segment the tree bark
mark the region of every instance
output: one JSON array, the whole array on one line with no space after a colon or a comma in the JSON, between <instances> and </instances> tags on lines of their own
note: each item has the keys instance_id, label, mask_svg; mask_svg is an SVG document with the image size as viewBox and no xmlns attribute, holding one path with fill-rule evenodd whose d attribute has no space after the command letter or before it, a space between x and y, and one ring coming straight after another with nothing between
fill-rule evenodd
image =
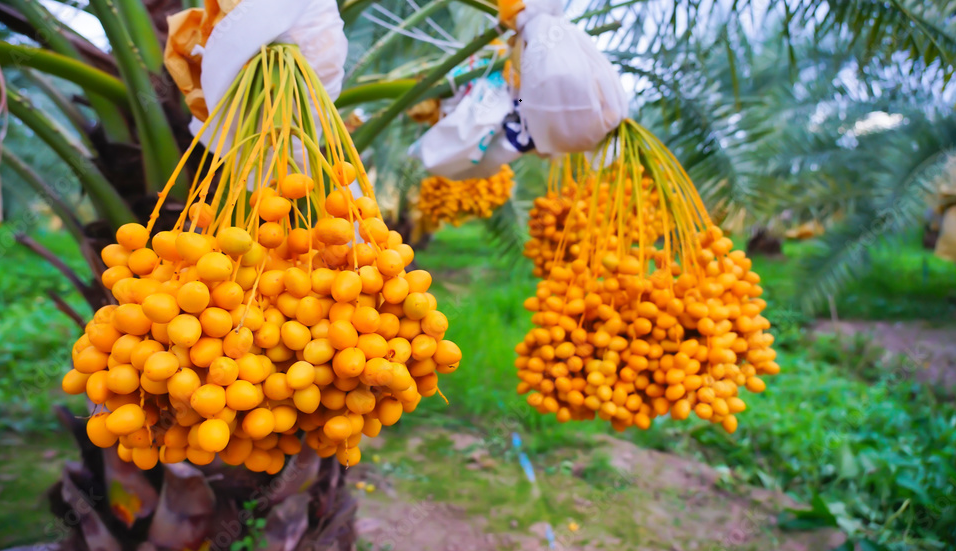
<instances>
[{"instance_id":1,"label":"tree bark","mask_svg":"<svg viewBox=\"0 0 956 551\"><path fill-rule=\"evenodd\" d=\"M314 551L350 551L357 540L354 527L357 505L346 484L346 469L333 458L320 458L308 447L287 462L286 467L276 475L257 473L217 462L200 468L189 464L159 465L146 472L118 459L115 448L99 449L86 437L85 420L60 407L57 411L61 421L73 435L80 449L81 462L67 464L61 480L47 491L52 513L58 519L51 533L41 535L58 541L34 545L32 549L54 549L58 551L157 551L190 549L229 550L232 543L250 537L268 551L291 549ZM261 520L262 526L256 529L256 520Z\"/></svg>"}]
</instances>

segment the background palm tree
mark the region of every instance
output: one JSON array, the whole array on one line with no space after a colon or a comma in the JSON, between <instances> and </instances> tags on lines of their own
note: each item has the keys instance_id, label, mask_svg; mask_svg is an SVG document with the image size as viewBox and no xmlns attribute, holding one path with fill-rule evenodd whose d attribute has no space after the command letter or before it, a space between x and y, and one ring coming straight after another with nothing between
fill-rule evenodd
<instances>
[{"instance_id":1,"label":"background palm tree","mask_svg":"<svg viewBox=\"0 0 956 551\"><path fill-rule=\"evenodd\" d=\"M809 287L803 298L805 308L812 309L868 268L870 247L921 225L934 182L954 145L950 131L954 120L952 88L947 87L952 71L954 8L943 3L777 2L751 16L752 5L736 6L716 15L711 13L685 41L670 26L646 42L647 55L621 56L621 69L638 77L639 116L644 124L660 133L687 168L716 218L734 217L759 225L772 223L785 211L792 223L817 219L830 228L811 255L800 261ZM680 20L680 8L675 5L666 20ZM753 32L757 20L762 31Z\"/></svg>"}]
</instances>

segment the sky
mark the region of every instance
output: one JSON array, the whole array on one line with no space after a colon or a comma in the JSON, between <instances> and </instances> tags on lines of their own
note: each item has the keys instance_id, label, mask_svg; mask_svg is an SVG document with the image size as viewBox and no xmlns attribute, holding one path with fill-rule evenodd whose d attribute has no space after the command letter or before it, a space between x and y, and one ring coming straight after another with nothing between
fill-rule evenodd
<instances>
[{"instance_id":1,"label":"sky","mask_svg":"<svg viewBox=\"0 0 956 551\"><path fill-rule=\"evenodd\" d=\"M74 8L63 3L53 0L40 0L40 3L45 7L56 17L85 37L98 47L104 50L108 48L108 42L102 27L94 16L80 9ZM82 0L75 3L84 6L89 2Z\"/></svg>"}]
</instances>

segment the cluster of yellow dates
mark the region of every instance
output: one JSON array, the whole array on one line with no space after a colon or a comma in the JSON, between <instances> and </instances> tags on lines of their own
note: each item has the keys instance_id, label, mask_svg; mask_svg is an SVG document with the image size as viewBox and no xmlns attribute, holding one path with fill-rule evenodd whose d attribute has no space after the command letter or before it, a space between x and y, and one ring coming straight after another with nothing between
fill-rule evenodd
<instances>
[{"instance_id":1,"label":"cluster of yellow dates","mask_svg":"<svg viewBox=\"0 0 956 551\"><path fill-rule=\"evenodd\" d=\"M253 233L237 227L221 227L216 233L176 230L159 232L150 239L145 227L135 223L121 227L116 242L103 250L103 282L120 304L101 308L74 347L74 369L63 379L66 392L85 394L106 409L88 420L89 437L104 448L119 441L121 454L147 469L158 461L208 464L218 454L226 464L245 464L250 470L278 472L287 455L300 451L299 431L305 432L305 442L324 456L336 454L343 465L358 463L361 434L372 437L437 391L437 373L453 372L462 356L456 344L443 339L448 323L429 291L431 277L426 271L405 271L415 254L398 233L388 230L371 198L350 201L344 191L332 191L324 204L329 215L310 228L282 229L293 203L312 187L311 178L295 173L279 182L278 190L266 187L250 198L262 220ZM190 210L198 230L207 230L214 214L206 203ZM364 216L355 222L364 241L355 242L354 224L348 219L350 202Z\"/></svg>"},{"instance_id":2,"label":"cluster of yellow dates","mask_svg":"<svg viewBox=\"0 0 956 551\"><path fill-rule=\"evenodd\" d=\"M593 211L598 218L611 211L610 207L612 182L605 179L600 181L594 176L587 178L584 190L579 190L573 179L558 189L549 189L545 196L536 198L529 213L529 239L522 253L534 263L533 273L534 277L544 277L556 263L569 263L581 253L581 242L587 240L588 213L592 211L591 202L597 200L597 207ZM659 200L657 192L646 177L642 182L644 200L641 206L644 212L643 218L634 217L630 222L630 239L635 242L643 241L653 243L663 232L663 224L658 206ZM632 191L631 182L625 182L624 193L629 201Z\"/></svg>"},{"instance_id":3,"label":"cluster of yellow dates","mask_svg":"<svg viewBox=\"0 0 956 551\"><path fill-rule=\"evenodd\" d=\"M422 398L438 394L438 374L454 372L462 356L457 345L444 337L449 324L430 291L431 274L411 268L415 252L383 220L369 180L336 108L296 47L274 44L250 61L206 125L219 119L223 106L256 106L260 110L239 115L259 124L245 124L229 140L233 111L225 118L218 143L210 143L176 225L165 231L153 231L160 210L178 177L172 174L146 226L134 223L119 227L115 243L101 251L106 268L101 281L118 303L100 308L72 349L74 367L63 379L64 391L85 395L97 406L86 428L92 442L103 448L118 445L119 456L143 469L186 460L201 466L217 459L258 472L277 473L303 443L347 466L360 462L359 442L416 409ZM292 82L306 82L309 98L293 92ZM304 129L322 137L324 147L297 129Z\"/></svg>"},{"instance_id":4,"label":"cluster of yellow dates","mask_svg":"<svg viewBox=\"0 0 956 551\"><path fill-rule=\"evenodd\" d=\"M489 218L495 210L506 203L510 198L514 184L513 179L514 173L508 165L502 165L500 171L488 178L472 179L457 181L438 176L431 176L423 180L420 186L418 207L425 219L435 225L445 221L457 227L472 217Z\"/></svg>"},{"instance_id":5,"label":"cluster of yellow dates","mask_svg":"<svg viewBox=\"0 0 956 551\"><path fill-rule=\"evenodd\" d=\"M556 172L559 182L535 202L530 224L532 237L524 253L535 261L534 275L541 277L535 296L525 300L534 326L517 346L518 393L528 394L527 402L543 414L555 414L560 422L601 418L620 431L632 425L647 430L654 418L666 415L681 421L693 413L734 433L738 415L747 408L740 391L761 392L766 388L762 376L778 373L769 321L761 315L766 306L758 276L743 252L732 250L733 243L708 218L692 185L666 149L636 125L627 121L616 137L624 152L623 159L605 170L583 160L571 161ZM640 160L653 159L655 164L646 168Z\"/></svg>"}]
</instances>

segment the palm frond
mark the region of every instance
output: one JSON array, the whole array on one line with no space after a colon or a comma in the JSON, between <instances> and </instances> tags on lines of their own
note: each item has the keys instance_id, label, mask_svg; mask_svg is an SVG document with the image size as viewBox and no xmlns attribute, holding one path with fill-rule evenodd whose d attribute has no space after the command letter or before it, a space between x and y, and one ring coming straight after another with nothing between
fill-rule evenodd
<instances>
[{"instance_id":1,"label":"palm frond","mask_svg":"<svg viewBox=\"0 0 956 551\"><path fill-rule=\"evenodd\" d=\"M851 46L862 45L861 65L873 59L892 59L887 53L900 52L906 54L911 62L910 73L927 70L939 73L946 82L951 78L956 60L956 37L950 29L934 22L951 23L956 7L939 2L922 2L906 0L891 0L884 2L873 2L865 0L804 0L795 4L798 24L813 25L817 36L834 32L846 31L852 36Z\"/></svg>"},{"instance_id":2,"label":"palm frond","mask_svg":"<svg viewBox=\"0 0 956 551\"><path fill-rule=\"evenodd\" d=\"M491 217L483 220L484 225L499 256L506 259L508 264L512 265L520 260L524 244L528 237L526 231L528 212L528 208L519 204L512 198L495 210Z\"/></svg>"},{"instance_id":3,"label":"palm frond","mask_svg":"<svg viewBox=\"0 0 956 551\"><path fill-rule=\"evenodd\" d=\"M621 21L621 27L613 36L605 37L607 50L625 52L635 56L654 59L676 48L705 55L717 45L733 60L739 49L723 50L729 37L764 40L772 37L766 30L774 27L773 35L784 41L791 66L798 62L794 46L808 38L821 41L833 36L845 37L857 52L861 67L875 60L887 65L899 64L899 53L908 60L907 71L911 76L930 73L946 82L951 78L956 60L956 31L953 18L956 6L940 2L920 2L916 0L890 0L882 3L869 0L779 0L760 4L745 0L728 3L700 0L625 2L610 0L591 0L585 7L583 20L586 26L601 25L610 20Z\"/></svg>"},{"instance_id":4,"label":"palm frond","mask_svg":"<svg viewBox=\"0 0 956 551\"><path fill-rule=\"evenodd\" d=\"M868 173L872 175L872 193L860 203L856 211L822 237L813 253L802 261L800 269L809 285L803 298L804 306L809 309L838 292L848 281L868 268L872 248L912 227L921 217L926 206L926 198L947 157L956 147L956 116L942 120L910 125L896 135L901 151L891 162L884 161Z\"/></svg>"},{"instance_id":5,"label":"palm frond","mask_svg":"<svg viewBox=\"0 0 956 551\"><path fill-rule=\"evenodd\" d=\"M733 151L733 130L728 120L735 110L734 105L721 102L722 98L713 85L695 93L687 93L679 87L672 87L671 83L653 72L628 67L624 70L648 79L660 93L659 98L644 107L656 107L658 111L652 114L646 111L641 114L642 122L649 126L662 129L665 133L665 142L674 152L687 170L702 196L709 205L726 204L734 209L743 206L749 194L737 170L738 162Z\"/></svg>"}]
</instances>

